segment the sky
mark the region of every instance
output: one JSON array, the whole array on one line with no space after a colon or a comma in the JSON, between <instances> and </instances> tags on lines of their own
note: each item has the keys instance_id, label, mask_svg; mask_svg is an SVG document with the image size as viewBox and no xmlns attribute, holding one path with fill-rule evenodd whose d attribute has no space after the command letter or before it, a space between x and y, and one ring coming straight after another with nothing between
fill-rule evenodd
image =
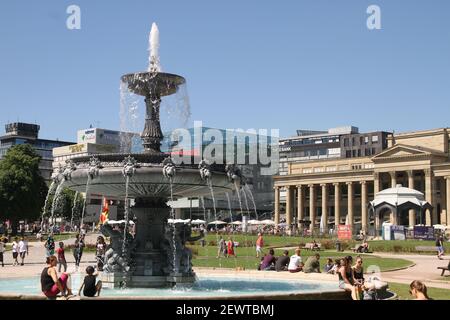
<instances>
[{"instance_id":1,"label":"sky","mask_svg":"<svg viewBox=\"0 0 450 320\"><path fill-rule=\"evenodd\" d=\"M400 132L445 127L450 123L450 23L450 0L370 0L291 0L269 1L260 0L194 1L179 0L167 1L46 0L34 1L0 1L0 134L4 134L4 124L17 121L40 124L42 138L76 141L76 131L91 126L112 129L120 129L120 77L127 73L146 70L148 58L148 37L152 22L157 22L160 33L160 60L164 71L181 75L186 78L191 110L190 124L200 120L207 127L254 129L279 129L282 137L295 135L295 129L323 129L347 125L358 126L361 132L381 130ZM65 24L70 15L65 11L72 3L81 9L81 30L69 30ZM381 12L381 30L368 30L368 5L379 5Z\"/></svg>"}]
</instances>

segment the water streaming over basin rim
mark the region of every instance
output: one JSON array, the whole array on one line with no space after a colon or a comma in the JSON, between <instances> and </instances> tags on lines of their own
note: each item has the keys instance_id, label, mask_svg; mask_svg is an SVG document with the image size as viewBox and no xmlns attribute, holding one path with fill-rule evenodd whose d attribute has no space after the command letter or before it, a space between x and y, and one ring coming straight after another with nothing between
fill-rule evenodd
<instances>
[{"instance_id":1,"label":"water streaming over basin rim","mask_svg":"<svg viewBox=\"0 0 450 320\"><path fill-rule=\"evenodd\" d=\"M204 276L200 276L195 284L188 286L178 286L173 288L157 289L140 288L118 289L103 288L100 296L107 297L126 297L130 296L145 297L195 297L222 297L227 296L282 295L304 293L339 292L337 283L332 282L280 280L264 279L252 279L236 277ZM13 278L0 280L0 294L12 294L41 295L39 277L28 277L26 278ZM81 280L85 276L79 273L74 273L72 276L72 291L77 295Z\"/></svg>"}]
</instances>

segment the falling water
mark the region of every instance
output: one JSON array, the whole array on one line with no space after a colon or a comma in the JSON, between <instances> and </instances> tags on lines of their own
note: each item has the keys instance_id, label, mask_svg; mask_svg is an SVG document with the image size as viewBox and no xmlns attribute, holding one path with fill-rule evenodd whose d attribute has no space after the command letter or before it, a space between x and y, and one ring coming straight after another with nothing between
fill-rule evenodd
<instances>
[{"instance_id":1,"label":"falling water","mask_svg":"<svg viewBox=\"0 0 450 320\"><path fill-rule=\"evenodd\" d=\"M176 275L178 270L177 269L177 259L176 234L175 214L175 211L173 207L171 207L171 213L170 215L173 222L173 230L172 234L173 248L173 271L174 275ZM170 195L171 203L172 205L174 200L173 197L173 178L169 177L170 191Z\"/></svg>"},{"instance_id":2,"label":"falling water","mask_svg":"<svg viewBox=\"0 0 450 320\"><path fill-rule=\"evenodd\" d=\"M52 181L52 182L48 190L48 193L47 193L43 209L41 219L41 231L43 231L44 217L46 212L48 200L50 195L53 195L57 186L58 185L54 182L56 181Z\"/></svg>"},{"instance_id":3,"label":"falling water","mask_svg":"<svg viewBox=\"0 0 450 320\"><path fill-rule=\"evenodd\" d=\"M135 137L129 134L124 133L139 132L139 121L140 117L139 112L139 96L134 94L128 90L128 84L125 82L120 82L120 131L122 132L120 136L120 151L123 153L129 153L134 152L133 149L134 145L140 137Z\"/></svg>"},{"instance_id":4,"label":"falling water","mask_svg":"<svg viewBox=\"0 0 450 320\"><path fill-rule=\"evenodd\" d=\"M65 181L63 178L58 185L53 199L51 211L51 215L49 223L52 227L53 229L54 219L54 213L56 208L58 204L60 199L59 198L61 193L63 189L63 185Z\"/></svg>"},{"instance_id":5,"label":"falling water","mask_svg":"<svg viewBox=\"0 0 450 320\"><path fill-rule=\"evenodd\" d=\"M241 216L243 215L243 210L242 203L240 195L240 190L238 185L236 181L234 181L235 190L239 201Z\"/></svg>"},{"instance_id":6,"label":"falling water","mask_svg":"<svg viewBox=\"0 0 450 320\"><path fill-rule=\"evenodd\" d=\"M214 217L215 221L217 221L218 220L217 215L216 205L212 181L211 177L210 177L205 180L207 180L207 184L210 190L211 196L212 196ZM219 249L221 251L221 248L218 248L219 267L222 268L222 255L221 257L222 252L220 252L219 253ZM219 244L219 233L217 228L217 224L215 225L216 237L216 242L218 246Z\"/></svg>"},{"instance_id":7,"label":"falling water","mask_svg":"<svg viewBox=\"0 0 450 320\"><path fill-rule=\"evenodd\" d=\"M201 198L202 207L204 214L204 220L207 225L208 220L207 219L206 213L205 202L205 200L203 196L199 198L199 202Z\"/></svg>"},{"instance_id":8,"label":"falling water","mask_svg":"<svg viewBox=\"0 0 450 320\"><path fill-rule=\"evenodd\" d=\"M122 254L123 258L125 256L126 248L126 244L128 228L129 220L129 194L129 175L126 175L125 194L124 220L125 220L124 234L122 246Z\"/></svg>"},{"instance_id":9,"label":"falling water","mask_svg":"<svg viewBox=\"0 0 450 320\"><path fill-rule=\"evenodd\" d=\"M91 180L91 177L88 173L88 178L86 184L85 193L85 197L84 201L83 206L80 223L80 229L79 227L80 233L84 223L84 216L86 207L87 199L88 201L88 196L89 188Z\"/></svg>"},{"instance_id":10,"label":"falling water","mask_svg":"<svg viewBox=\"0 0 450 320\"><path fill-rule=\"evenodd\" d=\"M74 214L75 210L78 197L78 190L75 194L73 203L71 215L70 230L73 230L73 226Z\"/></svg>"},{"instance_id":11,"label":"falling water","mask_svg":"<svg viewBox=\"0 0 450 320\"><path fill-rule=\"evenodd\" d=\"M229 213L230 217L230 221L231 223L233 222L232 211L230 197L229 193L227 191L226 195L228 204Z\"/></svg>"},{"instance_id":12,"label":"falling water","mask_svg":"<svg viewBox=\"0 0 450 320\"><path fill-rule=\"evenodd\" d=\"M253 194L252 195L252 191L248 185L246 184L244 187L247 192L248 190L248 193L252 202L255 214L255 218L257 221L259 217L258 217L256 205Z\"/></svg>"},{"instance_id":13,"label":"falling water","mask_svg":"<svg viewBox=\"0 0 450 320\"><path fill-rule=\"evenodd\" d=\"M247 212L248 215L250 211L249 208L247 197L246 193L244 189L245 188L241 188L242 193L243 193L246 206Z\"/></svg>"}]
</instances>

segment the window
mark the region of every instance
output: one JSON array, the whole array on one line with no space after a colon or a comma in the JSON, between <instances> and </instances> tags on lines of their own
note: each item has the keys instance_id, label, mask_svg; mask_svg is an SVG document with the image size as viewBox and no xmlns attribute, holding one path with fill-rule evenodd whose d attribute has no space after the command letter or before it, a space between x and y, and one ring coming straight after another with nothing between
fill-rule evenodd
<instances>
[{"instance_id":1,"label":"window","mask_svg":"<svg viewBox=\"0 0 450 320\"><path fill-rule=\"evenodd\" d=\"M351 150L347 150L346 153L346 158L351 158Z\"/></svg>"},{"instance_id":2,"label":"window","mask_svg":"<svg viewBox=\"0 0 450 320\"><path fill-rule=\"evenodd\" d=\"M358 157L361 157L361 149L358 149Z\"/></svg>"},{"instance_id":3,"label":"window","mask_svg":"<svg viewBox=\"0 0 450 320\"><path fill-rule=\"evenodd\" d=\"M376 153L376 149L374 148L372 148L372 155L375 155Z\"/></svg>"},{"instance_id":4,"label":"window","mask_svg":"<svg viewBox=\"0 0 450 320\"><path fill-rule=\"evenodd\" d=\"M360 145L363 145L364 141L364 137L361 136L360 139Z\"/></svg>"},{"instance_id":5,"label":"window","mask_svg":"<svg viewBox=\"0 0 450 320\"><path fill-rule=\"evenodd\" d=\"M352 137L352 145L355 145L355 139L356 138Z\"/></svg>"},{"instance_id":6,"label":"window","mask_svg":"<svg viewBox=\"0 0 450 320\"><path fill-rule=\"evenodd\" d=\"M372 143L377 143L379 141L378 136L372 136Z\"/></svg>"},{"instance_id":7,"label":"window","mask_svg":"<svg viewBox=\"0 0 450 320\"><path fill-rule=\"evenodd\" d=\"M356 157L356 150L352 150L352 157Z\"/></svg>"},{"instance_id":8,"label":"window","mask_svg":"<svg viewBox=\"0 0 450 320\"><path fill-rule=\"evenodd\" d=\"M344 140L344 146L349 146L349 140L350 139L346 138Z\"/></svg>"},{"instance_id":9,"label":"window","mask_svg":"<svg viewBox=\"0 0 450 320\"><path fill-rule=\"evenodd\" d=\"M363 138L365 139L364 140L364 141L366 145L369 141L369 137L367 136Z\"/></svg>"}]
</instances>

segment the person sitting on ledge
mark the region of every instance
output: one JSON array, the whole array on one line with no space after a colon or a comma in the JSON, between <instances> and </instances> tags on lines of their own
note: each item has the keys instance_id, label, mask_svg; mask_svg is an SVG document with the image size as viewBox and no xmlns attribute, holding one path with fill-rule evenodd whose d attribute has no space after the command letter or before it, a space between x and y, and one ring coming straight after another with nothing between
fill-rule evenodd
<instances>
[{"instance_id":1,"label":"person sitting on ledge","mask_svg":"<svg viewBox=\"0 0 450 320\"><path fill-rule=\"evenodd\" d=\"M98 273L94 273L95 269L91 266L87 266L86 271L87 275L86 275L82 284L78 292L78 295L81 296L81 293L84 286L83 294L84 296L89 297L94 297L95 295L100 296L100 294L102 286L102 282L100 279L96 284L96 280Z\"/></svg>"},{"instance_id":2,"label":"person sitting on ledge","mask_svg":"<svg viewBox=\"0 0 450 320\"><path fill-rule=\"evenodd\" d=\"M283 253L283 255L277 258L275 265L275 269L277 272L282 271L286 271L288 270L288 266L290 261L289 252L290 251L286 250Z\"/></svg>"},{"instance_id":3,"label":"person sitting on ledge","mask_svg":"<svg viewBox=\"0 0 450 320\"><path fill-rule=\"evenodd\" d=\"M304 265L303 270L305 273L320 273L320 264L319 262L320 256L317 252L314 256L310 256L305 263L305 267Z\"/></svg>"},{"instance_id":4,"label":"person sitting on ledge","mask_svg":"<svg viewBox=\"0 0 450 320\"><path fill-rule=\"evenodd\" d=\"M303 265L302 259L300 255L301 251L299 248L297 248L294 255L290 257L290 261L288 266L288 270L289 272L294 273L302 271Z\"/></svg>"},{"instance_id":5,"label":"person sitting on ledge","mask_svg":"<svg viewBox=\"0 0 450 320\"><path fill-rule=\"evenodd\" d=\"M270 248L269 252L264 258L261 264L261 270L268 271L275 270L275 267L276 259L274 255L274 250Z\"/></svg>"},{"instance_id":6,"label":"person sitting on ledge","mask_svg":"<svg viewBox=\"0 0 450 320\"><path fill-rule=\"evenodd\" d=\"M70 275L67 273L62 273L61 277L58 278L57 271L56 272L57 258L53 255L46 259L47 267L42 270L41 277L41 289L45 296L50 299L56 299L57 295L61 292L66 298L72 294L71 287Z\"/></svg>"}]
</instances>

